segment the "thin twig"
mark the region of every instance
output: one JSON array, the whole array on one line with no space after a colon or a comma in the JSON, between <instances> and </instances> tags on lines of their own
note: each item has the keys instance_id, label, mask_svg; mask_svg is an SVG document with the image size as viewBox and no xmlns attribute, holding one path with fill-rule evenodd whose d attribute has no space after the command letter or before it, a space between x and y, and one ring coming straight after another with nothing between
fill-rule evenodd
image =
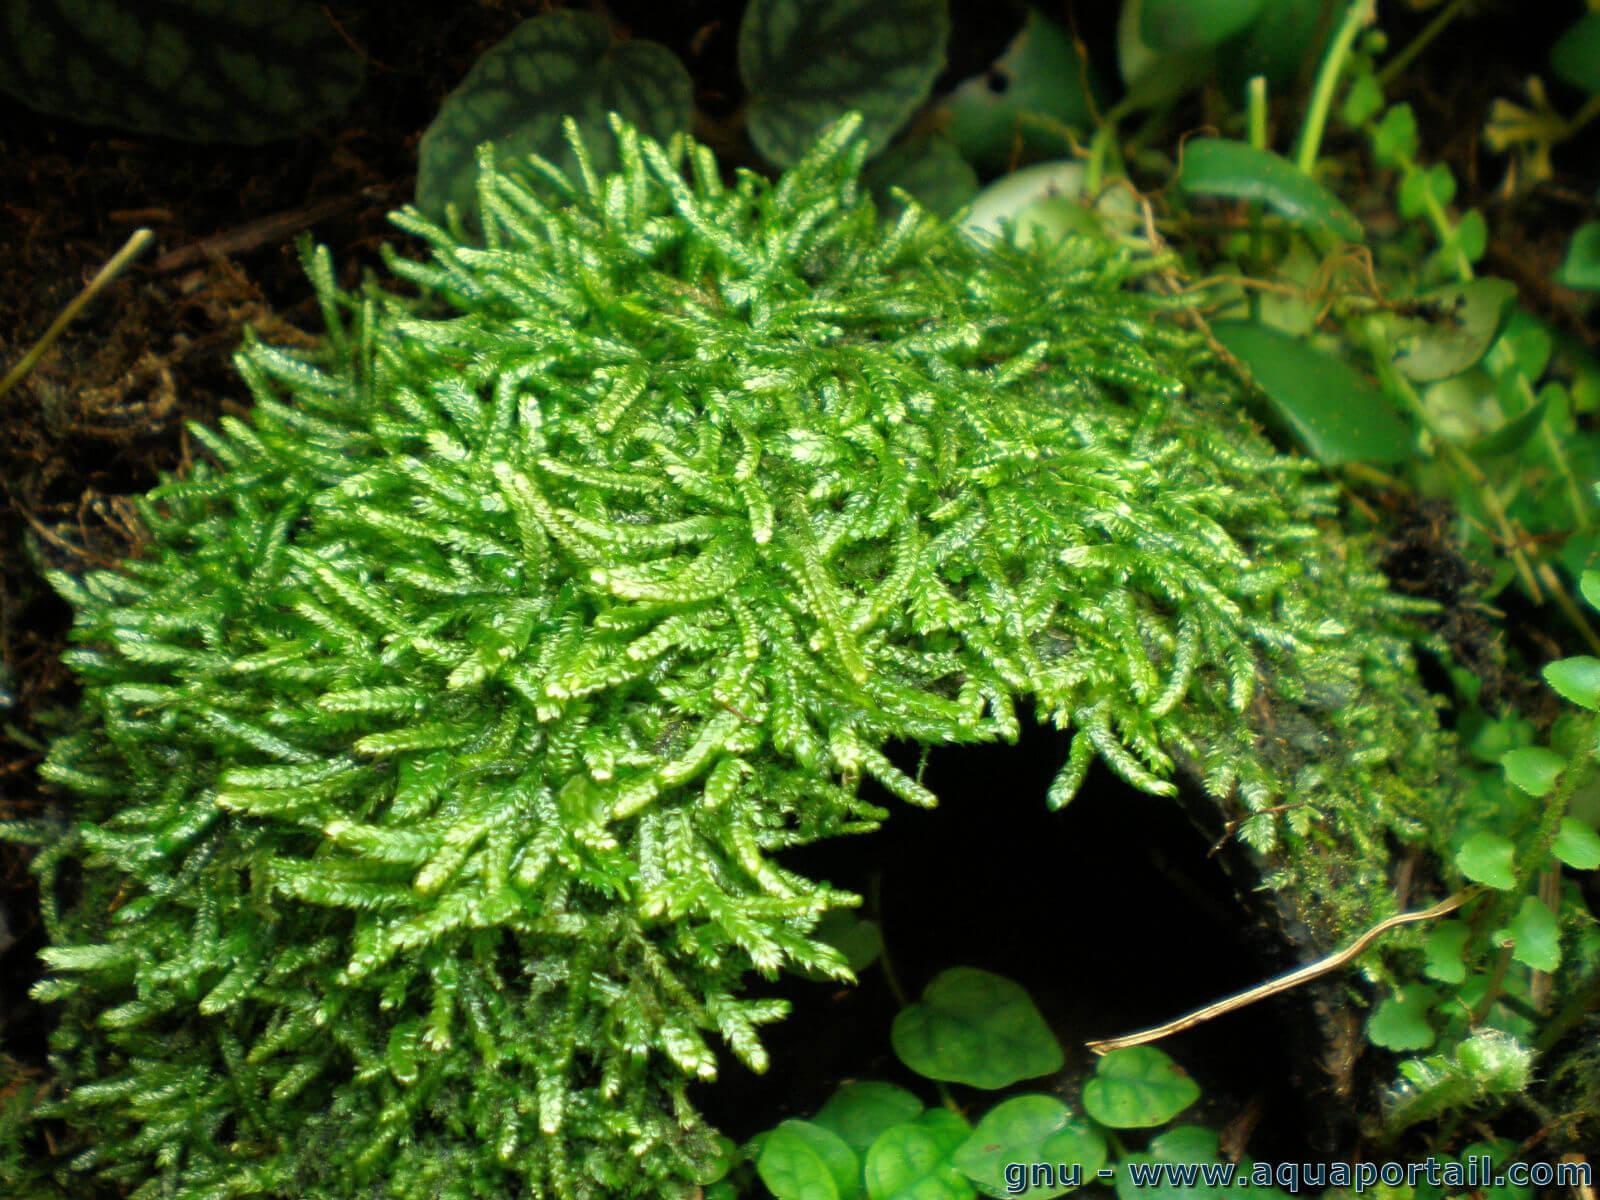
<instances>
[{"instance_id":1,"label":"thin twig","mask_svg":"<svg viewBox=\"0 0 1600 1200\"><path fill-rule=\"evenodd\" d=\"M97 273L72 301L66 306L24 356L0 381L0 397L8 392L32 370L65 329L89 303L125 269L128 264L154 240L155 234L148 228L140 228L134 232L123 246Z\"/></svg>"},{"instance_id":2,"label":"thin twig","mask_svg":"<svg viewBox=\"0 0 1600 1200\"><path fill-rule=\"evenodd\" d=\"M37 533L59 549L92 562L107 569L122 570L122 564L70 543L48 528L31 513L19 505L12 505Z\"/></svg>"},{"instance_id":3,"label":"thin twig","mask_svg":"<svg viewBox=\"0 0 1600 1200\"><path fill-rule=\"evenodd\" d=\"M278 242L317 222L342 213L360 204L360 197L345 195L285 212L273 214L172 250L158 257L152 266L155 271L165 273L207 260L214 255L236 255Z\"/></svg>"},{"instance_id":4,"label":"thin twig","mask_svg":"<svg viewBox=\"0 0 1600 1200\"><path fill-rule=\"evenodd\" d=\"M1369 929L1346 949L1156 1027L1128 1035L1086 1043L1087 1048L1099 1056L1111 1051L1159 1040L1261 1000L1284 992L1339 969L1362 953L1374 940L1389 930L1407 924L1433 919L1459 908L1482 889L1474 884L1427 909L1392 916Z\"/></svg>"}]
</instances>

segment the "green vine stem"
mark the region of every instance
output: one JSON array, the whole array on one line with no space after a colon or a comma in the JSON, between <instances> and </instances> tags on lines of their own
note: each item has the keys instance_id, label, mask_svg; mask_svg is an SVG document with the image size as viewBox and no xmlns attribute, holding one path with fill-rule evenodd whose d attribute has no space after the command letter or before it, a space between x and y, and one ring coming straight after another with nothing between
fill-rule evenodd
<instances>
[{"instance_id":1,"label":"green vine stem","mask_svg":"<svg viewBox=\"0 0 1600 1200\"><path fill-rule=\"evenodd\" d=\"M868 895L870 910L879 923L882 943L878 958L887 985L898 1007L903 1010L912 1004L894 966L888 945L884 924L884 913L882 903L882 871L874 871L870 877ZM940 1097L941 1103L946 1109L959 1115L965 1115L945 1082L941 1080L932 1080Z\"/></svg>"},{"instance_id":2,"label":"green vine stem","mask_svg":"<svg viewBox=\"0 0 1600 1200\"><path fill-rule=\"evenodd\" d=\"M1358 32L1375 18L1375 0L1351 0L1332 42L1319 68L1312 96L1301 131L1296 158L1297 164L1308 176L1313 172L1337 84Z\"/></svg>"},{"instance_id":3,"label":"green vine stem","mask_svg":"<svg viewBox=\"0 0 1600 1200\"><path fill-rule=\"evenodd\" d=\"M1462 475L1466 477L1493 521L1524 585L1535 598L1539 596L1539 588L1531 566L1523 552L1499 497L1478 465L1445 435L1426 408L1412 385L1392 364L1383 330L1374 318L1369 318L1361 324L1360 336L1374 364L1381 385L1413 414Z\"/></svg>"},{"instance_id":4,"label":"green vine stem","mask_svg":"<svg viewBox=\"0 0 1600 1200\"><path fill-rule=\"evenodd\" d=\"M1543 421L1539 434L1567 493L1576 526L1580 530L1588 530L1591 524L1587 503L1567 457L1549 422ZM1430 188L1421 188L1421 195L1425 214L1442 246L1453 249L1453 267L1459 282L1468 283L1476 277L1470 261L1455 241L1457 227ZM1496 379L1509 376L1523 403L1525 411L1538 403L1530 381L1515 360L1514 352L1498 340L1486 356L1485 365ZM1397 158L1407 178L1423 170L1411 157L1401 154Z\"/></svg>"},{"instance_id":5,"label":"green vine stem","mask_svg":"<svg viewBox=\"0 0 1600 1200\"><path fill-rule=\"evenodd\" d=\"M1377 82L1385 88L1404 72L1453 21L1466 10L1472 0L1453 0L1401 51L1386 63L1377 76Z\"/></svg>"}]
</instances>

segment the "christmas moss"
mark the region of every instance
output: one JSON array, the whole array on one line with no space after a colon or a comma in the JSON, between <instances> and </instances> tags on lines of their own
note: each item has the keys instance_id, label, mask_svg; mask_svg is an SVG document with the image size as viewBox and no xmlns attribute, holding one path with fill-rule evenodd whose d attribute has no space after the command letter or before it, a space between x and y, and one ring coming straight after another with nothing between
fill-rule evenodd
<instances>
[{"instance_id":1,"label":"christmas moss","mask_svg":"<svg viewBox=\"0 0 1600 1200\"><path fill-rule=\"evenodd\" d=\"M759 1032L784 1006L746 993L747 975L800 967L849 976L838 954L807 936L823 912L855 901L776 862L782 848L875 827L887 814L861 792L864 777L912 805L935 799L884 754L889 742L968 743L1015 737L1020 704L1075 734L1049 803L1066 803L1096 756L1138 788L1172 794L1181 767L1232 815L1305 917L1335 934L1380 901L1386 835L1418 839L1440 739L1410 663L1402 603L1334 524L1336 497L1310 464L1275 453L1241 411L1236 384L1139 281L1150 261L1087 238L1032 252L976 244L914 206L888 226L858 183L865 147L845 121L776 183L745 173L727 187L707 149L679 139L665 149L617 123L618 173L567 179L548 164L480 176L481 245L405 211L394 220L432 246L432 262L389 261L423 298L338 291L325 251L308 257L328 329L321 353L301 356L251 341L237 357L255 415L194 431L215 458L142 502L152 548L123 569L53 580L74 606L87 729L56 744L44 773L79 794L77 825L39 855L55 973L39 994L67 1002L55 1045L67 1116L87 1146L73 1163L149 1196L623 1197L690 1194L713 1149L687 1089L716 1075L718 1043L762 1070ZM81 882L58 912L58 874L69 861Z\"/></svg>"}]
</instances>

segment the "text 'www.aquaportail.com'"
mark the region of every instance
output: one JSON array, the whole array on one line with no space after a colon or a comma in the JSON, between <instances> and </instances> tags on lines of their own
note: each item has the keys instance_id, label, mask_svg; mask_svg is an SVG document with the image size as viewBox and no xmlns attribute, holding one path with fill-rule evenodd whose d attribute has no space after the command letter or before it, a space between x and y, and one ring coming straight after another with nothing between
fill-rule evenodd
<instances>
[{"instance_id":1,"label":"text 'www.aquaportail.com'","mask_svg":"<svg viewBox=\"0 0 1600 1200\"><path fill-rule=\"evenodd\" d=\"M1296 1162L1236 1164L1225 1162L1193 1163L1130 1160L1120 1166L1128 1183L1137 1188L1193 1189L1277 1187L1293 1195L1305 1188L1341 1187L1360 1193L1373 1186L1417 1186L1424 1183L1453 1190L1511 1186L1592 1188L1593 1165L1583 1161L1537 1162L1509 1162L1496 1167L1490 1155L1471 1155L1461 1162L1428 1158L1413 1163L1326 1163ZM1086 1175L1080 1163L1008 1163L1002 1171L1007 1195L1021 1195L1033 1188L1081 1187ZM1092 1173L1095 1179L1110 1182L1118 1179L1119 1168L1107 1165Z\"/></svg>"}]
</instances>

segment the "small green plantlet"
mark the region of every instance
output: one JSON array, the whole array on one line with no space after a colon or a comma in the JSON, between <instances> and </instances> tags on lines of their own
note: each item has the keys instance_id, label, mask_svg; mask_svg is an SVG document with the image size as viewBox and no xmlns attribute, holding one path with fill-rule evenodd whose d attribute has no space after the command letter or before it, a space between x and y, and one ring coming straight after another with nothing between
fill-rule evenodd
<instances>
[{"instance_id":1,"label":"small green plantlet","mask_svg":"<svg viewBox=\"0 0 1600 1200\"><path fill-rule=\"evenodd\" d=\"M1533 1044L1550 1049L1589 1008L1584 998L1600 971L1594 948L1600 931L1576 887L1560 884L1561 867L1583 872L1600 868L1600 836L1590 822L1571 813L1572 799L1594 779L1600 732L1596 659L1574 656L1549 663L1542 672L1547 685L1579 709L1561 731L1560 746L1531 744L1532 726L1518 718L1481 722L1469 746L1475 757L1500 769L1484 772L1478 787L1468 790L1454 862L1463 876L1492 890L1463 908L1464 918L1435 925L1422 942L1423 972L1432 983L1402 982L1374 1010L1367 1029L1371 1042L1397 1052L1444 1049L1427 1057L1404 1060L1384 1116L1390 1132L1495 1101L1526 1086L1535 1059ZM1537 981L1560 1002L1558 1019L1540 1026L1529 1020ZM1600 572L1585 571L1578 590L1593 607L1600 598Z\"/></svg>"},{"instance_id":2,"label":"small green plantlet","mask_svg":"<svg viewBox=\"0 0 1600 1200\"><path fill-rule=\"evenodd\" d=\"M943 1107L928 1108L908 1090L877 1081L847 1082L809 1120L791 1119L751 1139L707 1197L765 1196L779 1200L973 1200L977 1195L1048 1200L1095 1181L1113 1181L1119 1196L1134 1189L1127 1165L1219 1163L1217 1137L1192 1125L1163 1128L1198 1101L1201 1089L1169 1056L1151 1046L1113 1050L1098 1060L1095 1073L1082 1088L1080 1112L1052 1093L1030 1092L1009 1096L973 1119L946 1091ZM967 1076L966 1064L989 1061L1009 1064L1005 1071L960 1082L989 1092L1058 1073L1066 1061L1062 1049L1023 988L1009 979L976 967L948 968L928 984L920 1002L906 1006L895 1019L891 1038L897 1057L914 1072L936 1081L953 1080L951 1056ZM955 1045L950 1055L931 1048L920 1033L940 1018L949 1023L940 1040ZM1146 1130L1155 1130L1143 1152L1127 1144Z\"/></svg>"},{"instance_id":3,"label":"small green plantlet","mask_svg":"<svg viewBox=\"0 0 1600 1200\"><path fill-rule=\"evenodd\" d=\"M328 333L311 355L250 342L236 359L256 410L195 433L213 457L141 502L151 551L120 569L51 577L77 613L71 664L86 685L82 727L56 741L43 774L81 797L71 828L34 828L52 971L35 995L64 1005L53 1045L75 1172L92 1171L145 1197L358 1195L379 1185L397 1198L691 1196L722 1155L689 1090L716 1078L718 1041L757 1071L768 1065L758 1031L786 1006L743 994L746 974L799 970L849 979L845 957L814 935L820 917L856 901L777 862L783 848L875 827L887 814L860 790L866 778L912 805L936 799L883 752L894 738L930 745L1016 738L1019 703L1075 736L1048 802L1067 804L1097 756L1135 787L1170 796L1180 764L1226 810L1310 925L1331 940L1381 907L1390 841L1434 846L1448 753L1410 659L1412 612L1333 525L1332 489L1266 443L1238 409L1234 379L1139 281L1153 260L1098 239L983 245L913 205L885 225L860 182L868 147L849 120L831 129L781 180L724 179L709 151L680 137L663 146L614 118L616 174L600 175L571 123L572 177L540 158L506 171L482 157L480 245L406 210L395 221L431 245L433 261L389 260L421 297L339 291L326 253L306 254ZM1117 1104L1172 1104L1177 1084L1142 1056L1104 1088ZM925 1027L973 1020L959 987L926 1000ZM1009 1075L1048 1064L1036 1026L1016 1046ZM823 1172L836 1175L837 1145L800 1133Z\"/></svg>"}]
</instances>

